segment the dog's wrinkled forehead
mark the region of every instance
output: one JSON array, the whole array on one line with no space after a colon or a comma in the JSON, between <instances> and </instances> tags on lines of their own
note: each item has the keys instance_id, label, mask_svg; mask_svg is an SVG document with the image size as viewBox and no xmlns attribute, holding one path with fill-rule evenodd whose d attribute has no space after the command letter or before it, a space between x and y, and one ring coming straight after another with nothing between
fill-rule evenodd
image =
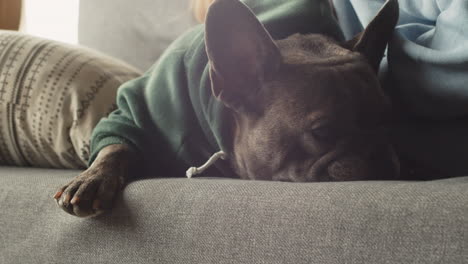
<instances>
[{"instance_id":1,"label":"dog's wrinkled forehead","mask_svg":"<svg viewBox=\"0 0 468 264\"><path fill-rule=\"evenodd\" d=\"M295 34L283 40L276 41L276 43L279 48L283 58L283 62L291 64L318 64L326 62L331 63L337 60L342 61L345 59L357 58L358 54L350 50L342 47L333 39L324 35L314 34L303 35L299 34Z\"/></svg>"},{"instance_id":2,"label":"dog's wrinkled forehead","mask_svg":"<svg viewBox=\"0 0 468 264\"><path fill-rule=\"evenodd\" d=\"M332 115L340 115L344 118L360 114L367 111L378 113L386 112L390 106L388 100L381 89L376 75L371 66L363 55L358 52L354 52L341 46L337 41L322 35L301 35L297 34L285 39L276 42L281 54L282 60L280 69L272 75L265 89L268 93L264 95L270 103L281 104L283 111L286 106L291 112L318 114L322 111ZM279 96L283 100L278 100Z\"/></svg>"}]
</instances>

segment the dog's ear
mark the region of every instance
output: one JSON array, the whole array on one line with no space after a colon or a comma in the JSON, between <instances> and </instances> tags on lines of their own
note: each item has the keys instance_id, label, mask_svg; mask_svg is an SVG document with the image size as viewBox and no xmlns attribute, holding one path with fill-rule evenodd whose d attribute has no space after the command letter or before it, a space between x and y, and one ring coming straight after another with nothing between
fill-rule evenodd
<instances>
[{"instance_id":1,"label":"dog's ear","mask_svg":"<svg viewBox=\"0 0 468 264\"><path fill-rule=\"evenodd\" d=\"M397 0L388 0L380 10L376 16L365 29L365 30L357 35L345 44L346 47L354 51L357 51L363 54L369 61L374 70L377 72L388 42L392 39L394 29L398 21L399 15L399 5Z\"/></svg>"},{"instance_id":2,"label":"dog's ear","mask_svg":"<svg viewBox=\"0 0 468 264\"><path fill-rule=\"evenodd\" d=\"M237 0L216 0L210 7L207 14L205 28L205 35L206 49L210 65L210 74L213 94L226 105L237 111L246 110L255 108L256 102L256 96L263 80L278 68L281 61L280 51L265 28L255 16L251 10L241 2Z\"/></svg>"}]
</instances>

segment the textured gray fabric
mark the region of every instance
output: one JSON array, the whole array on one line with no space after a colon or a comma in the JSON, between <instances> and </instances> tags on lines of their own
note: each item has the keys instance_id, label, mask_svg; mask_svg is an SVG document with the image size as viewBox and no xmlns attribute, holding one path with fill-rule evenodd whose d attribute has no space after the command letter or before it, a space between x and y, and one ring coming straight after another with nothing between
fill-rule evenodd
<instances>
[{"instance_id":1,"label":"textured gray fabric","mask_svg":"<svg viewBox=\"0 0 468 264\"><path fill-rule=\"evenodd\" d=\"M178 36L196 23L189 9L190 5L190 0L118 0L81 0L79 14L79 43L106 53L123 60L142 70L146 70L154 63L165 48Z\"/></svg>"},{"instance_id":2,"label":"textured gray fabric","mask_svg":"<svg viewBox=\"0 0 468 264\"><path fill-rule=\"evenodd\" d=\"M73 171L15 168L0 168L0 263L243 263L468 263L468 177L428 182L360 182L338 183L293 183L250 181L223 179L150 179L131 183L119 197L114 212L92 219L81 219L67 215L58 208L51 197L57 187L69 180L79 172Z\"/></svg>"}]
</instances>

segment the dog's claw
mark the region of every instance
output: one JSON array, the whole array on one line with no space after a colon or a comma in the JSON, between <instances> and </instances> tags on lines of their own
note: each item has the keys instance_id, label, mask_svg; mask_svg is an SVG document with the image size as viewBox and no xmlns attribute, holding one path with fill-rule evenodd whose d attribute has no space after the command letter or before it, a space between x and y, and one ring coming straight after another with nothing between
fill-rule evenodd
<instances>
[{"instance_id":1,"label":"dog's claw","mask_svg":"<svg viewBox=\"0 0 468 264\"><path fill-rule=\"evenodd\" d=\"M53 197L55 200L59 199L63 193L63 191L57 191Z\"/></svg>"},{"instance_id":2,"label":"dog's claw","mask_svg":"<svg viewBox=\"0 0 468 264\"><path fill-rule=\"evenodd\" d=\"M79 197L75 196L74 196L72 200L69 202L73 205L74 205L78 203L79 203L80 199Z\"/></svg>"},{"instance_id":3,"label":"dog's claw","mask_svg":"<svg viewBox=\"0 0 468 264\"><path fill-rule=\"evenodd\" d=\"M66 194L63 200L64 205L65 204L69 204L71 199L71 195L67 194L67 196Z\"/></svg>"}]
</instances>

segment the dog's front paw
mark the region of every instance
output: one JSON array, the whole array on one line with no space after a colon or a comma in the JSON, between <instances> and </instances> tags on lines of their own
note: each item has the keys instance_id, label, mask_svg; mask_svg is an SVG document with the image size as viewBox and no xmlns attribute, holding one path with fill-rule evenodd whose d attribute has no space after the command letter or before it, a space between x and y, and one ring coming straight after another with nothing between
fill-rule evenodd
<instances>
[{"instance_id":1,"label":"dog's front paw","mask_svg":"<svg viewBox=\"0 0 468 264\"><path fill-rule=\"evenodd\" d=\"M70 182L59 189L54 196L58 206L68 213L75 216L82 217L88 217L95 216L112 207L113 200L115 196L121 189L123 185L123 178L119 175L118 171L94 169L89 168Z\"/></svg>"}]
</instances>

